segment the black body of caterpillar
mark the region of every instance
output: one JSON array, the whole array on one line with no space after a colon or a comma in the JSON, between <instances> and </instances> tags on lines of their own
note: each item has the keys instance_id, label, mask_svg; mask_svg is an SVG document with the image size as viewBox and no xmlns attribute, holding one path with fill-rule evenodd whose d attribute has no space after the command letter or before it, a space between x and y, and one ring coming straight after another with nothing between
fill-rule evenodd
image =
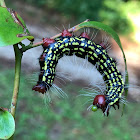
<instances>
[{"instance_id":1,"label":"black body of caterpillar","mask_svg":"<svg viewBox=\"0 0 140 140\"><path fill-rule=\"evenodd\" d=\"M78 37L73 36L66 30L64 30L61 37L60 37L55 40L47 38L43 40L44 44L44 50L41 56L39 61L40 65L40 70L39 81L38 81L36 86L33 87L33 90L38 91L44 94L47 90L51 87L55 77L55 69L59 59L65 54L70 56L74 54L79 57L83 58L87 57L89 62L96 66L97 70L103 75L103 80L105 81L106 85L106 93L103 95L95 97L94 102L93 100L93 105L96 105L99 109L100 107L105 115L106 112L108 117L109 113L109 109L112 105L115 109L115 104L119 107L119 100L124 90L124 83L121 74L117 69L115 61L109 56L103 46L96 44L93 42L89 40L89 36L85 33L83 33Z\"/></svg>"}]
</instances>

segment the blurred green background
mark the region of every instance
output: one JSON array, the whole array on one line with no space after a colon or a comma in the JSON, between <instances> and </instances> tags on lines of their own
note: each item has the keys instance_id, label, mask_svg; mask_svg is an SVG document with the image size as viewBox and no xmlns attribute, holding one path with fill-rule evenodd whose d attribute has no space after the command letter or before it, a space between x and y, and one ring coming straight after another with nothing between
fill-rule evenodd
<instances>
[{"instance_id":1,"label":"blurred green background","mask_svg":"<svg viewBox=\"0 0 140 140\"><path fill-rule=\"evenodd\" d=\"M84 140L88 139L89 140L140 140L140 112L139 107L140 103L139 99L140 93L136 94L132 92L128 92L132 95L128 97L129 102L127 105L123 116L121 117L122 105L121 109L116 111L112 109L109 117L104 117L101 111L95 113L86 111L86 105L83 105L84 101L83 97L75 98L83 85L69 82L62 88L69 95L69 99L60 99L52 94L53 101L47 109L47 107L44 102L44 97L38 93L34 93L31 89L35 82L31 83L30 77L32 77L32 73L38 69L34 68L30 69L30 64L28 65L23 65L22 69L19 98L16 117L16 129L15 140ZM139 65L140 55L140 43L139 39L140 27L140 0L68 0L17 0L5 0L7 6L16 10L23 18L28 25L40 27L41 28L48 27L48 33L51 32L56 25L62 30L62 24L66 25L71 24L71 26L79 23L87 19L100 21L112 27L120 36L127 56L130 79L135 86L139 86L140 69ZM14 58L9 59L1 55L1 49L0 51L0 77L1 81L0 88L0 106L9 108L11 100L14 75ZM37 34L41 34L36 27ZM4 50L8 53L7 49ZM31 33L34 33L31 29Z\"/></svg>"},{"instance_id":2,"label":"blurred green background","mask_svg":"<svg viewBox=\"0 0 140 140\"><path fill-rule=\"evenodd\" d=\"M26 8L27 4L32 5L36 7L36 8L43 9L46 15L40 15L44 21L44 22L48 22L52 21L56 22L58 20L60 21L57 23L61 23L61 21L73 22L73 24L81 22L85 20L86 19L101 21L110 26L117 32L122 33L122 34L127 33L133 30L132 21L131 23L130 15L139 13L140 5L140 0L112 0L114 1L108 0L19 0L21 1L12 0L14 1L6 0L8 4L16 9L18 9L18 7L14 4L20 2L24 5L22 5L23 9L25 3L25 9L31 12L27 14L32 14L32 16L35 16L30 10ZM51 16L54 15L58 15L58 17L53 17ZM46 17L50 15L52 18L48 18Z\"/></svg>"}]
</instances>

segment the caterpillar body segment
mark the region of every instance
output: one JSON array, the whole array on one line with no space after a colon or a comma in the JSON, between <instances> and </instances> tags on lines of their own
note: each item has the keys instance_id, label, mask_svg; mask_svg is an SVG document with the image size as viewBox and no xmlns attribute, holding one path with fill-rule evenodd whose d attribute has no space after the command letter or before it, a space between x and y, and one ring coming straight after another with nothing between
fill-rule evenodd
<instances>
[{"instance_id":1,"label":"caterpillar body segment","mask_svg":"<svg viewBox=\"0 0 140 140\"><path fill-rule=\"evenodd\" d=\"M56 65L57 65L59 59L64 55L68 55L70 56L74 54L79 57L83 58L87 57L89 62L96 66L97 70L103 75L103 80L105 81L106 85L106 93L102 96L104 96L104 98L99 96L98 97L94 99L93 104L102 109L102 111L108 115L109 115L109 110L110 106L111 106L115 107L115 103L119 108L119 100L124 90L124 83L121 74L117 69L114 59L109 56L104 48L103 47L105 46L101 46L102 44L99 45L89 40L89 36L85 33L82 33L80 37L76 37L74 36L66 30L64 30L61 37L60 37L55 40L48 39L43 39L44 45L43 44L44 50L39 60L40 66L40 72L39 79L36 86L33 87L33 90L38 91L42 93L45 93L52 86L55 76ZM99 105L99 102L100 98L104 99Z\"/></svg>"}]
</instances>

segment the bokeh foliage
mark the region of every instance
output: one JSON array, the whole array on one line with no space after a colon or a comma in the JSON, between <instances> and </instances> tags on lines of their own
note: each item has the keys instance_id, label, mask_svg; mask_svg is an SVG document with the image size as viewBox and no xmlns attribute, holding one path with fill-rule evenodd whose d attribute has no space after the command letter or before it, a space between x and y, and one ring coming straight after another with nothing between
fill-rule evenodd
<instances>
[{"instance_id":1,"label":"bokeh foliage","mask_svg":"<svg viewBox=\"0 0 140 140\"><path fill-rule=\"evenodd\" d=\"M131 31L132 31L132 25L128 17L128 12L132 12L136 9L139 9L140 1L138 0L112 0L114 1L108 0L25 0L23 1L38 7L58 13L58 14L66 16L70 23L72 21L77 23L82 21L86 19L88 19L96 21L100 21L110 26L118 32L123 34L128 33Z\"/></svg>"},{"instance_id":2,"label":"bokeh foliage","mask_svg":"<svg viewBox=\"0 0 140 140\"><path fill-rule=\"evenodd\" d=\"M111 109L110 116L106 117L103 116L101 110L99 110L95 113L86 111L86 107L89 105L83 105L85 101L86 101L84 97L80 97L76 98L78 94L82 87L79 86L72 83L70 85L69 83L62 89L68 94L69 98L64 100L65 99L60 99L55 96L51 95L53 99L51 105L48 110L43 101L44 101L40 93L34 93L31 89L33 85L33 81L29 80L32 74L27 75L25 73L21 75L20 90L18 105L17 107L16 124L17 129L15 135L15 139L26 140L24 139L31 140L57 140L84 140L86 139L91 140L95 139L96 140L102 140L100 139L109 140L124 140L137 140L140 136L140 121L139 117L140 113L139 108L139 103L130 103L127 107L123 117L121 117L121 109L117 110ZM12 95L12 90L13 84L12 82L14 78L14 69L6 69L0 62L0 75L2 83L0 85L0 100L1 104L5 107L10 107L10 99Z\"/></svg>"}]
</instances>

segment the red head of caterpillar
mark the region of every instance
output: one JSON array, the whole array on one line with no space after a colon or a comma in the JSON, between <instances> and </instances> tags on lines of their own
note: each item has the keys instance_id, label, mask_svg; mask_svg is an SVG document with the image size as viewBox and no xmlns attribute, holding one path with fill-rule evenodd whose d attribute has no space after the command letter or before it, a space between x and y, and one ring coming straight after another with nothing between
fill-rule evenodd
<instances>
[{"instance_id":1,"label":"red head of caterpillar","mask_svg":"<svg viewBox=\"0 0 140 140\"><path fill-rule=\"evenodd\" d=\"M106 98L105 95L96 95L93 102L92 111L97 111L98 108L100 108L103 112L105 114L105 111L107 113L107 117L109 115L109 108L107 109L107 102L106 102ZM107 109L107 110L106 109Z\"/></svg>"},{"instance_id":2,"label":"red head of caterpillar","mask_svg":"<svg viewBox=\"0 0 140 140\"><path fill-rule=\"evenodd\" d=\"M82 33L80 37L71 36L73 35L67 31L69 30L65 30L62 32L62 36L56 39L55 40L46 38L47 39L43 39L44 45L43 43L44 49L44 50L39 60L40 66L40 72L39 79L36 86L33 87L33 90L38 91L44 94L51 87L54 80L55 74L55 69L59 59L65 54L66 55L72 55L74 54L79 57L83 58L88 57L88 61L94 65L95 65L97 69L102 75L106 85L106 91L104 95L96 96L93 103L99 108L101 108L104 114L109 114L109 109L110 107L116 105L114 104L119 104L119 100L124 90L124 83L121 74L117 69L116 64L113 59L108 55L106 51L103 47L102 44L96 44L90 40L88 34L84 33Z\"/></svg>"},{"instance_id":3,"label":"red head of caterpillar","mask_svg":"<svg viewBox=\"0 0 140 140\"><path fill-rule=\"evenodd\" d=\"M93 103L93 105L96 105L97 107L102 109L104 113L106 105L106 102L105 95L99 95L95 96Z\"/></svg>"}]
</instances>

